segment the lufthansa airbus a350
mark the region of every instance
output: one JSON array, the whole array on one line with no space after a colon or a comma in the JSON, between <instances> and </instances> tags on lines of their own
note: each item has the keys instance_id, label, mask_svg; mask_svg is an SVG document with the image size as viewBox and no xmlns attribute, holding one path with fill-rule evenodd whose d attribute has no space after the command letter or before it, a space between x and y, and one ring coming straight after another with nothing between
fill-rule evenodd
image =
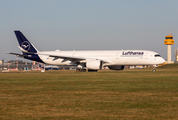
<instances>
[{"instance_id":1,"label":"lufthansa airbus a350","mask_svg":"<svg viewBox=\"0 0 178 120\"><path fill-rule=\"evenodd\" d=\"M127 65L156 65L164 63L166 61L157 53L152 51L144 50L111 50L91 51L58 51L60 50L52 51L46 51L42 52L37 50L33 44L19 31L14 31L16 36L19 43L19 47L22 51L22 54L14 53L11 52L7 54L17 55L16 56L35 61L47 64L54 65L63 65L76 66L78 67L80 71L86 71L86 70L90 71L94 71L101 70L103 66L104 67L107 67L112 70L123 70L126 64Z\"/></svg>"}]
</instances>

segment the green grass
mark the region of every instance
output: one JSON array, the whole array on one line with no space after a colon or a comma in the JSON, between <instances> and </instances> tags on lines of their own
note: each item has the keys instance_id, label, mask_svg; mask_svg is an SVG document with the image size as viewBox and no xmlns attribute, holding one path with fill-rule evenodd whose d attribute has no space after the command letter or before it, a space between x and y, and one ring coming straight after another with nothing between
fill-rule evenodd
<instances>
[{"instance_id":1,"label":"green grass","mask_svg":"<svg viewBox=\"0 0 178 120\"><path fill-rule=\"evenodd\" d=\"M120 71L103 70L96 73L95 72L87 73L78 73L74 71L46 71L45 73L37 72L20 72L0 73L0 119L65 119L70 120L87 119L97 119L95 120L104 119L140 119L152 120L153 119L178 119L178 64L168 65L157 68L157 72L151 72L151 68L145 69L128 70Z\"/></svg>"}]
</instances>

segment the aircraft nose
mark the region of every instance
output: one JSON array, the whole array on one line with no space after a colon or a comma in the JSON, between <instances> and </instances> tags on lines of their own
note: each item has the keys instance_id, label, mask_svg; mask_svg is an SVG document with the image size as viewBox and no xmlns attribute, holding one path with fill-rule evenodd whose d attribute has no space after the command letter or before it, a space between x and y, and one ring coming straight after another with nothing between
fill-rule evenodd
<instances>
[{"instance_id":1,"label":"aircraft nose","mask_svg":"<svg viewBox=\"0 0 178 120\"><path fill-rule=\"evenodd\" d=\"M161 57L160 61L161 63L165 63L165 60Z\"/></svg>"}]
</instances>

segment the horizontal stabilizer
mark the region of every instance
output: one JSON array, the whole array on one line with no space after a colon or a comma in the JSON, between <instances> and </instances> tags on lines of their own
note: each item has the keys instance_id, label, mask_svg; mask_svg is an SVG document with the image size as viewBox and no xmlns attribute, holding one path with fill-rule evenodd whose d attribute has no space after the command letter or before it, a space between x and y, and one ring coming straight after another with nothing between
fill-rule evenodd
<instances>
[{"instance_id":1,"label":"horizontal stabilizer","mask_svg":"<svg viewBox=\"0 0 178 120\"><path fill-rule=\"evenodd\" d=\"M8 54L16 55L16 56L24 58L25 57L31 57L31 55L26 55L15 53L5 53Z\"/></svg>"}]
</instances>

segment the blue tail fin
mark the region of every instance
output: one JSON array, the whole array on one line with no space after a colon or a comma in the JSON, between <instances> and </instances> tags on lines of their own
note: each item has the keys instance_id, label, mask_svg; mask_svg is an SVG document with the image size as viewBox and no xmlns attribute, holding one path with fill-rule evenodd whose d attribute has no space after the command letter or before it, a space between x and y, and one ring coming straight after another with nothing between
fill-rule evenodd
<instances>
[{"instance_id":1,"label":"blue tail fin","mask_svg":"<svg viewBox=\"0 0 178 120\"><path fill-rule=\"evenodd\" d=\"M16 36L19 43L19 46L23 49L28 52L37 53L38 50L32 45L22 33L21 31L14 31Z\"/></svg>"},{"instance_id":2,"label":"blue tail fin","mask_svg":"<svg viewBox=\"0 0 178 120\"><path fill-rule=\"evenodd\" d=\"M18 31L14 31L16 36L19 43L19 47L22 51L23 53L24 54L20 56L22 56L26 59L32 60L35 61L42 62L43 64L43 62L38 55L39 54L34 54L38 52L38 50L34 47L32 43L30 43L26 37L21 33L23 32Z\"/></svg>"}]
</instances>

